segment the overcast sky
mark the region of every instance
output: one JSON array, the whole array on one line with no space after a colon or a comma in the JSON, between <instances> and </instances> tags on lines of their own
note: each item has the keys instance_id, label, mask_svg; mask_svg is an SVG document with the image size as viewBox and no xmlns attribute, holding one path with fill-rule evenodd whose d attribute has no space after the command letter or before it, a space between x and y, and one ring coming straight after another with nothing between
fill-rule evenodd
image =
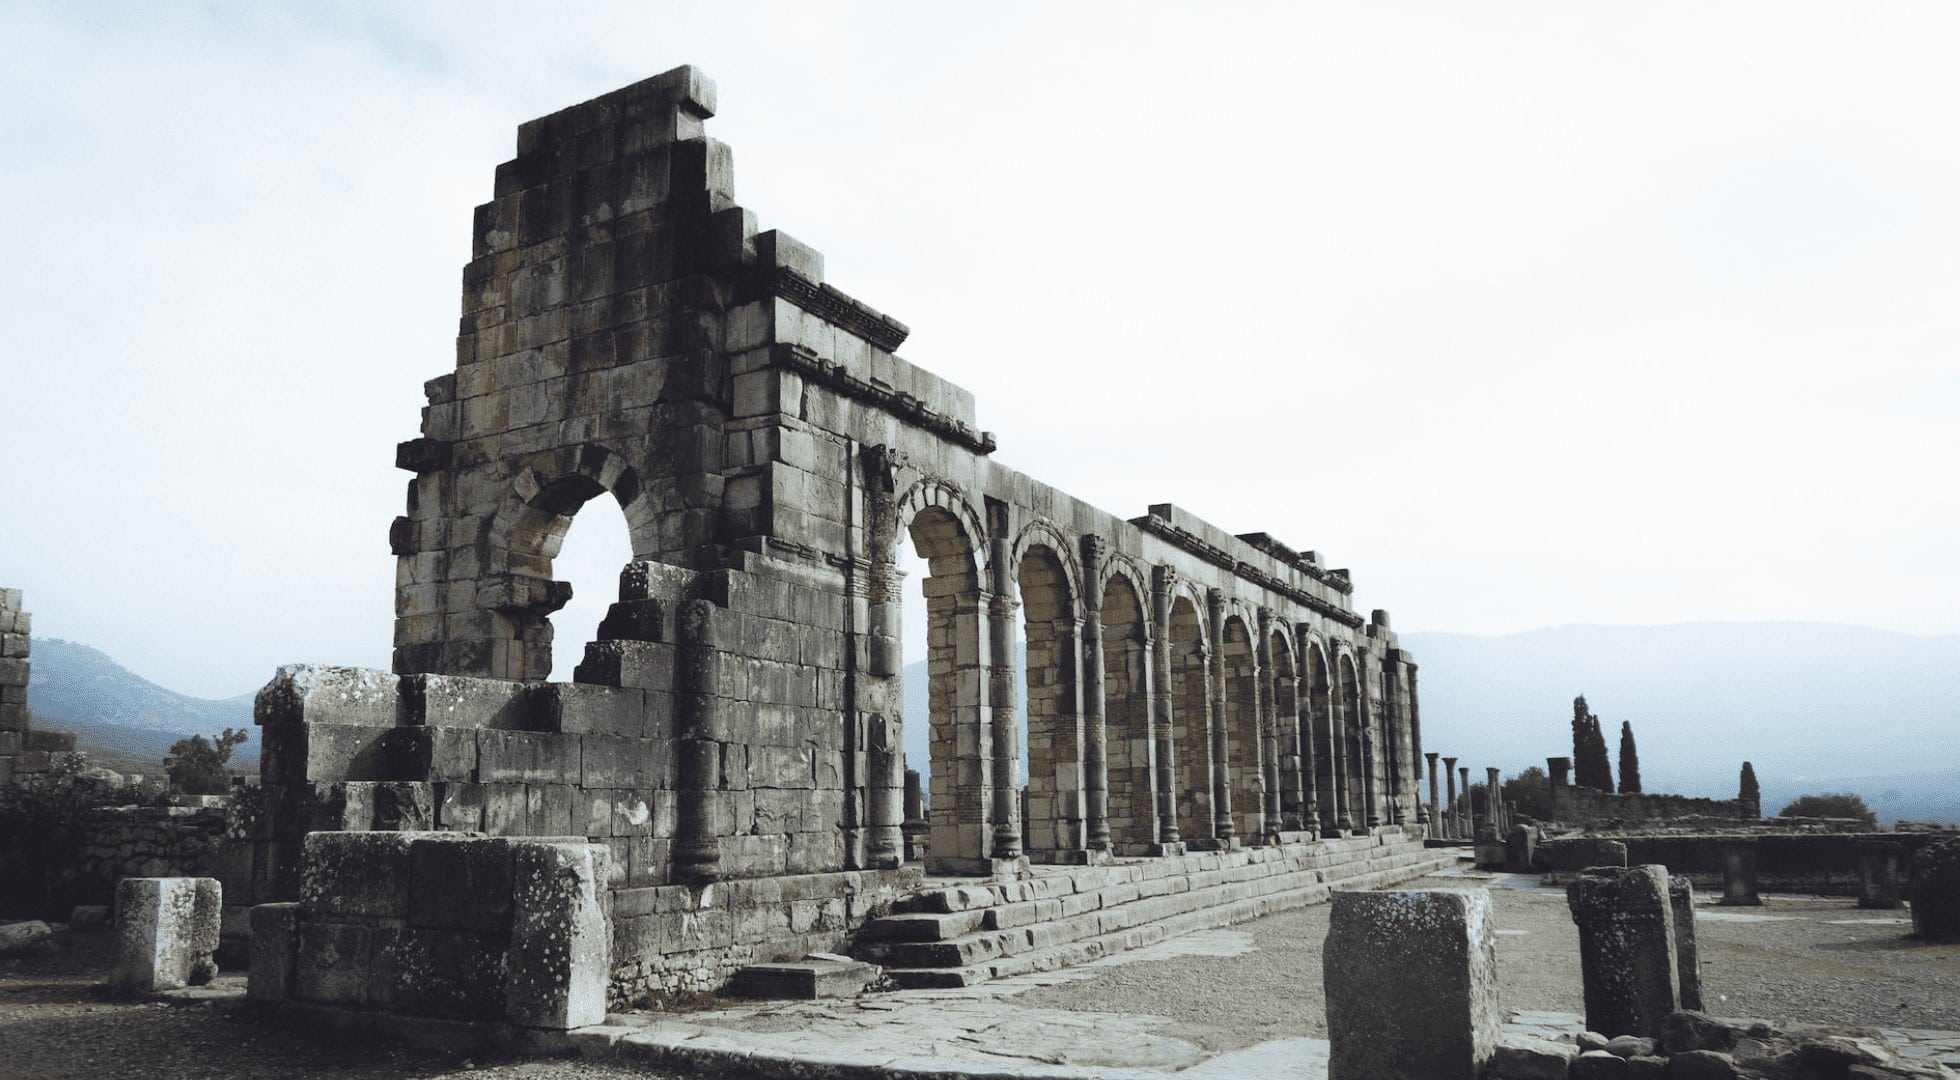
<instances>
[{"instance_id":1,"label":"overcast sky","mask_svg":"<svg viewBox=\"0 0 1960 1080\"><path fill-rule=\"evenodd\" d=\"M739 201L827 255L829 281L914 328L903 356L972 390L1004 462L1126 517L1169 500L1232 532L1266 531L1354 571L1357 607L1391 609L1397 628L1495 634L1566 623L1810 618L1927 633L1960 631L1960 196L1960 8L1945 4L832 4L39 4L0 6L0 198L9 228L0 270L0 584L25 587L37 634L89 642L173 690L218 697L253 690L285 661L388 665L394 578L386 527L405 505L392 448L417 433L422 381L448 372L471 221L521 122L686 62L720 85L711 134L734 147ZM576 549L624 528L584 517L570 535ZM587 597L609 590L608 571L571 577Z\"/></svg>"}]
</instances>

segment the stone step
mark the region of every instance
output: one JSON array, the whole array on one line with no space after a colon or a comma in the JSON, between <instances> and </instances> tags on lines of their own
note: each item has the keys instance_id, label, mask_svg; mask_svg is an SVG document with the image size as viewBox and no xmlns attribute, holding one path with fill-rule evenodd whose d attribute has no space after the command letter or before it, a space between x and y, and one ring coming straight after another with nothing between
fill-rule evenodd
<instances>
[{"instance_id":1,"label":"stone step","mask_svg":"<svg viewBox=\"0 0 1960 1080\"><path fill-rule=\"evenodd\" d=\"M997 978L1058 969L1095 960L1107 955L1152 944L1195 930L1216 928L1315 903L1325 902L1333 889L1374 889L1452 866L1455 859L1429 857L1341 880L1333 886L1319 883L1195 909L1095 935L1038 948L981 959L966 964L929 967L890 967L887 974L902 988L949 988L969 986Z\"/></svg>"},{"instance_id":2,"label":"stone step","mask_svg":"<svg viewBox=\"0 0 1960 1080\"><path fill-rule=\"evenodd\" d=\"M1274 896L1289 897L1286 908L1325 899L1331 888L1368 888L1421 875L1454 864L1454 855L1438 856L1411 840L1396 844L1373 845L1327 869L1308 865L1318 859L1250 860L1184 875L1127 882L1121 874L1048 879L1039 899L971 906L951 913L914 912L875 922L868 927L858 955L886 965L906 985L956 986L991 977L984 972L1024 969L1018 958L1053 952L1064 961L1078 953L1069 945L1108 939L1158 925L1179 925L1175 920L1197 918L1194 929L1217 925L1205 912L1231 912ZM937 890L954 904L978 900L972 893L985 891L999 902L1001 893L962 888ZM1085 892L1064 893L1060 885L1090 888Z\"/></svg>"}]
</instances>

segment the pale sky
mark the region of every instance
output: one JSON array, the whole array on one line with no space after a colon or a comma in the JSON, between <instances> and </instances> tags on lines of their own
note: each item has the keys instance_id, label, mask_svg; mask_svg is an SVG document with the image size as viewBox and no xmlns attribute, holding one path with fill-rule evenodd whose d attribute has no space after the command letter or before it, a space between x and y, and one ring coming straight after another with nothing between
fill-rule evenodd
<instances>
[{"instance_id":1,"label":"pale sky","mask_svg":"<svg viewBox=\"0 0 1960 1080\"><path fill-rule=\"evenodd\" d=\"M1806 618L1928 633L1960 633L1960 136L1960 9L1948 4L660 4L40 4L0 5L0 193L9 233L0 270L0 584L25 587L37 634L89 642L164 686L208 697L248 692L289 661L388 666L394 580L386 528L405 503L393 446L416 435L422 382L449 371L471 221L521 122L687 62L720 86L711 134L734 147L737 197L761 219L825 252L830 282L914 328L903 356L972 390L1002 461L1125 517L1169 500L1232 532L1265 531L1354 571L1357 607L1391 609L1398 629L1499 633L1566 624ZM611 567L567 574L587 597L609 590ZM567 555L616 527L579 519Z\"/></svg>"}]
</instances>

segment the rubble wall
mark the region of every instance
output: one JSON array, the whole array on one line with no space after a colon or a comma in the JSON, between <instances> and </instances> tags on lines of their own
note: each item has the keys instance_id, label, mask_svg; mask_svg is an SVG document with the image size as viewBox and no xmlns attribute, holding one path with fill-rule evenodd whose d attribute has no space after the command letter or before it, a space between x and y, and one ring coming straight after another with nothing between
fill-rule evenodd
<instances>
[{"instance_id":1,"label":"rubble wall","mask_svg":"<svg viewBox=\"0 0 1960 1080\"><path fill-rule=\"evenodd\" d=\"M1563 824L1589 826L1631 822L1663 822L1672 819L1697 819L1739 823L1760 820L1760 806L1743 800L1722 800L1661 793L1609 793L1582 786L1555 783L1551 790L1553 821Z\"/></svg>"}]
</instances>

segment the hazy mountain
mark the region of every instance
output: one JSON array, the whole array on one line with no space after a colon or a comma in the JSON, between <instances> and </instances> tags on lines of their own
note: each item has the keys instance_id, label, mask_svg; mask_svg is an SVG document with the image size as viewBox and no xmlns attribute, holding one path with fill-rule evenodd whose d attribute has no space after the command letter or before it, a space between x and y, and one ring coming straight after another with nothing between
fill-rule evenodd
<instances>
[{"instance_id":1,"label":"hazy mountain","mask_svg":"<svg viewBox=\"0 0 1960 1080\"><path fill-rule=\"evenodd\" d=\"M1569 626L1496 637L1406 632L1400 638L1419 663L1424 748L1460 757L1479 776L1487 764L1511 774L1551 756L1570 756L1571 699L1582 692L1607 729L1609 746L1617 755L1619 722L1633 722L1646 790L1733 798L1742 760L1753 760L1770 814L1799 794L1857 792L1883 817L1960 821L1960 636L1911 635L1844 625L1809 623L1699 623L1646 627ZM905 666L906 750L912 768L927 761L926 681L923 661Z\"/></svg>"},{"instance_id":2,"label":"hazy mountain","mask_svg":"<svg viewBox=\"0 0 1960 1080\"><path fill-rule=\"evenodd\" d=\"M40 726L77 733L79 749L110 752L118 768L131 768L133 758L157 767L171 744L191 734L213 737L228 726L249 731L249 742L233 751L233 764L255 768L258 751L258 732L252 722L252 693L218 701L180 695L130 672L98 649L65 640L36 638L32 640L29 702Z\"/></svg>"}]
</instances>

